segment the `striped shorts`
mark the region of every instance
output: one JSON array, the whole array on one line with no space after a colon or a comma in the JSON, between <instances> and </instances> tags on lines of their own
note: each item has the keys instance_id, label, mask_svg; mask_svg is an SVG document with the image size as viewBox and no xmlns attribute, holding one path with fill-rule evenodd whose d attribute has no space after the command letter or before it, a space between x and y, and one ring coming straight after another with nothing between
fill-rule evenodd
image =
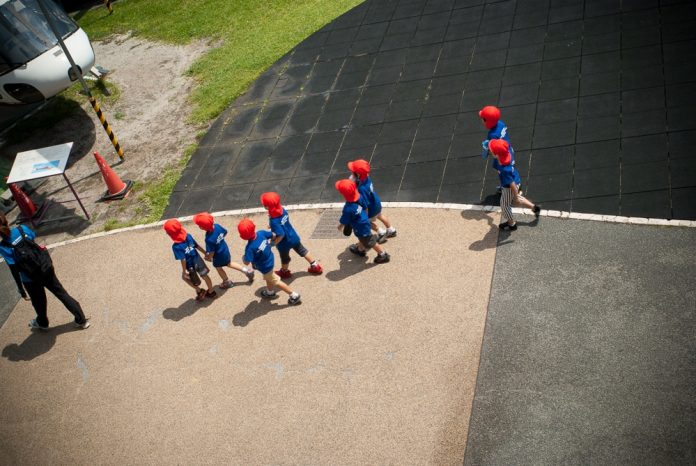
<instances>
[{"instance_id":1,"label":"striped shorts","mask_svg":"<svg viewBox=\"0 0 696 466\"><path fill-rule=\"evenodd\" d=\"M512 206L515 200L514 198L512 189L510 188L501 187L501 196L500 203L502 218L502 222L513 222ZM518 194L517 200L526 199L520 194Z\"/></svg>"}]
</instances>

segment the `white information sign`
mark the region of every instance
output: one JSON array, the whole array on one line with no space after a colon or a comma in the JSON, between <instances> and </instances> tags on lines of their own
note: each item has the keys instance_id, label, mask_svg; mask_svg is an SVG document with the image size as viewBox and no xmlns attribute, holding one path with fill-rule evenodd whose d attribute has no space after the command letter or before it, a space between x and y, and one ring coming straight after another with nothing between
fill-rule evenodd
<instances>
[{"instance_id":1,"label":"white information sign","mask_svg":"<svg viewBox=\"0 0 696 466\"><path fill-rule=\"evenodd\" d=\"M64 173L71 150L74 142L69 142L63 144L32 150L18 153L11 170L8 178L7 183L13 183L63 174Z\"/></svg>"}]
</instances>

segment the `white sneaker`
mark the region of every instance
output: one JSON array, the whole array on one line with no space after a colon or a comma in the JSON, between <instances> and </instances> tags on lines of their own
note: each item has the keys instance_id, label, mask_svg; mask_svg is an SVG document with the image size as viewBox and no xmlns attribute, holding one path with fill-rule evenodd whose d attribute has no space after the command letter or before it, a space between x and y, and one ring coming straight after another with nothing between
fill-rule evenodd
<instances>
[{"instance_id":1,"label":"white sneaker","mask_svg":"<svg viewBox=\"0 0 696 466\"><path fill-rule=\"evenodd\" d=\"M85 329L89 328L91 324L90 323L89 319L86 319L85 322L81 323L74 322L74 325L76 328Z\"/></svg>"},{"instance_id":2,"label":"white sneaker","mask_svg":"<svg viewBox=\"0 0 696 466\"><path fill-rule=\"evenodd\" d=\"M388 238L392 238L397 236L397 231L395 228L391 227L386 231L386 237Z\"/></svg>"},{"instance_id":3,"label":"white sneaker","mask_svg":"<svg viewBox=\"0 0 696 466\"><path fill-rule=\"evenodd\" d=\"M29 323L29 327L33 329L37 329L39 330L46 331L50 328L48 326L44 327L39 325L36 319L32 319Z\"/></svg>"}]
</instances>

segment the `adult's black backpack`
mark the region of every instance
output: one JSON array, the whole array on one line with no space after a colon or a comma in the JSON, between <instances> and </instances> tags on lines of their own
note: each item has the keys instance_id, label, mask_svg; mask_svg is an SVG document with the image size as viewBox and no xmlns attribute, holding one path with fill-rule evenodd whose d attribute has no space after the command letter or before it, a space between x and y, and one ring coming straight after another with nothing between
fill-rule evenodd
<instances>
[{"instance_id":1,"label":"adult's black backpack","mask_svg":"<svg viewBox=\"0 0 696 466\"><path fill-rule=\"evenodd\" d=\"M18 228L22 237L17 243L9 246L13 249L15 264L20 272L25 273L29 278L36 279L40 279L49 275L53 270L53 262L47 249L37 244L26 235L21 225ZM6 239L3 243L10 243Z\"/></svg>"}]
</instances>

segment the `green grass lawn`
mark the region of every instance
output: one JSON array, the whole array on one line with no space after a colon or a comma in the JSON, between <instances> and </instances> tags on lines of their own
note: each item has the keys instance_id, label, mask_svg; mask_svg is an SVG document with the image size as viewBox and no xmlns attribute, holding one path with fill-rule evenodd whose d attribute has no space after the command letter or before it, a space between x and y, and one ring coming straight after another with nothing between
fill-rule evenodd
<instances>
[{"instance_id":1,"label":"green grass lawn","mask_svg":"<svg viewBox=\"0 0 696 466\"><path fill-rule=\"evenodd\" d=\"M191 98L193 107L192 122L197 123L207 122L218 115L264 71L302 40L343 13L360 4L362 0L124 0L114 4L114 13L110 16L105 8L92 9L77 21L93 41L102 39L112 34L132 31L137 36L170 43L183 44L195 39L213 39L222 42L194 64L190 71L197 83Z\"/></svg>"}]
</instances>

